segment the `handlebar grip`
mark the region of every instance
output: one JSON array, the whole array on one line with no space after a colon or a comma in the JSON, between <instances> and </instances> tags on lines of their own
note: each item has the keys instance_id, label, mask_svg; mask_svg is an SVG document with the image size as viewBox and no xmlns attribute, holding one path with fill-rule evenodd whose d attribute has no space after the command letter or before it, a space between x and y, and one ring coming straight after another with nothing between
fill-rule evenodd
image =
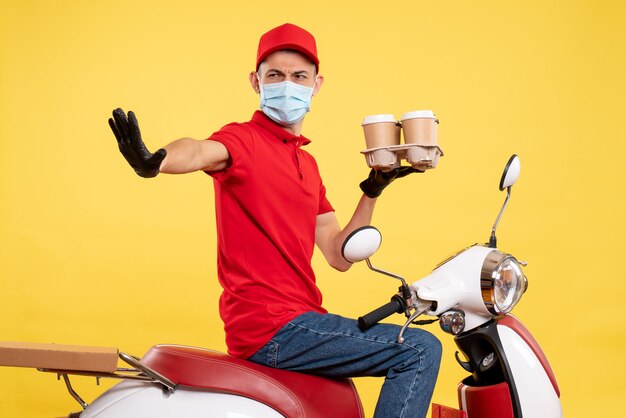
<instances>
[{"instance_id":1,"label":"handlebar grip","mask_svg":"<svg viewBox=\"0 0 626 418\"><path fill-rule=\"evenodd\" d=\"M360 331L365 331L380 321L390 316L395 313L401 313L405 311L406 307L406 302L398 295L394 295L389 303L383 305L371 312L363 316L358 318L358 323Z\"/></svg>"}]
</instances>

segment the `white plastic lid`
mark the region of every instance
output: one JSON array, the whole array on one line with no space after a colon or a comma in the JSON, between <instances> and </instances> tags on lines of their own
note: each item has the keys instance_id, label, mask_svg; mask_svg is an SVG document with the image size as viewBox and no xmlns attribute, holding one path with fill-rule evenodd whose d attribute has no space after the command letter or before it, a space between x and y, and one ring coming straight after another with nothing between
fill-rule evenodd
<instances>
[{"instance_id":1,"label":"white plastic lid","mask_svg":"<svg viewBox=\"0 0 626 418\"><path fill-rule=\"evenodd\" d=\"M397 119L391 114L376 114L378 115L374 115L366 116L363 121L361 125L366 125L376 123L381 123L386 122L397 123Z\"/></svg>"},{"instance_id":2,"label":"white plastic lid","mask_svg":"<svg viewBox=\"0 0 626 418\"><path fill-rule=\"evenodd\" d=\"M435 119L435 116L432 110L417 110L419 111L414 111L406 113L401 117L401 121L410 119L421 118L426 118Z\"/></svg>"}]
</instances>

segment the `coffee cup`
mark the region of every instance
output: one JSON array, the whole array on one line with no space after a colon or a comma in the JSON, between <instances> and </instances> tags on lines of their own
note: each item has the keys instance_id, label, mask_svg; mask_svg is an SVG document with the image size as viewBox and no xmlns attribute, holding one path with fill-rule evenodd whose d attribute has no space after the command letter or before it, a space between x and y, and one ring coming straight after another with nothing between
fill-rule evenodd
<instances>
[{"instance_id":1,"label":"coffee cup","mask_svg":"<svg viewBox=\"0 0 626 418\"><path fill-rule=\"evenodd\" d=\"M399 165L397 156L393 151L385 148L400 145L401 131L400 125L393 115L389 114L378 114L368 116L364 118L362 125L365 137L367 149L373 151L366 154L366 159L368 166L385 171L393 169Z\"/></svg>"},{"instance_id":2,"label":"coffee cup","mask_svg":"<svg viewBox=\"0 0 626 418\"><path fill-rule=\"evenodd\" d=\"M407 161L415 168L421 171L437 167L440 155L442 155L441 150L438 146L437 135L437 128L438 122L434 114L431 110L422 110L405 113L401 119L405 145L412 145L406 152Z\"/></svg>"},{"instance_id":3,"label":"coffee cup","mask_svg":"<svg viewBox=\"0 0 626 418\"><path fill-rule=\"evenodd\" d=\"M363 121L362 125L365 137L367 149L389 146L400 145L400 127L395 117L390 114L378 114L374 115L366 116Z\"/></svg>"},{"instance_id":4,"label":"coffee cup","mask_svg":"<svg viewBox=\"0 0 626 418\"><path fill-rule=\"evenodd\" d=\"M437 126L438 122L434 114L431 110L420 110L406 113L402 116L401 121L405 144L414 144L426 146L437 146Z\"/></svg>"}]
</instances>

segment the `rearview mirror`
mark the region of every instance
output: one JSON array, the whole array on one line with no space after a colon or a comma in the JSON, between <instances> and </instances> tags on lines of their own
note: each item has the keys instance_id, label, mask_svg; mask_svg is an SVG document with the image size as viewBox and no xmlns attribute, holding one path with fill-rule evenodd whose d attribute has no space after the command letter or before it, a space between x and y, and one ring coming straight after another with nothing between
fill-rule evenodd
<instances>
[{"instance_id":1,"label":"rearview mirror","mask_svg":"<svg viewBox=\"0 0 626 418\"><path fill-rule=\"evenodd\" d=\"M372 226L364 226L353 231L345 240L341 249L341 254L345 260L351 263L359 262L367 259L373 255L378 249L382 241L382 236L379 230Z\"/></svg>"},{"instance_id":2,"label":"rearview mirror","mask_svg":"<svg viewBox=\"0 0 626 418\"><path fill-rule=\"evenodd\" d=\"M510 158L505 168L501 178L499 187L501 191L513 185L517 180L520 174L521 165L520 164L520 160L518 156L514 154Z\"/></svg>"}]
</instances>

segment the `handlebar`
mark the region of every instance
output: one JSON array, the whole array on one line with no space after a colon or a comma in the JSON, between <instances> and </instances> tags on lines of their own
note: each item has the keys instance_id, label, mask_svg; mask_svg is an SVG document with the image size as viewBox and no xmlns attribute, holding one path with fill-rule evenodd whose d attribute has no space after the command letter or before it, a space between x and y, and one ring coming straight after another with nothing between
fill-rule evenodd
<instances>
[{"instance_id":1,"label":"handlebar","mask_svg":"<svg viewBox=\"0 0 626 418\"><path fill-rule=\"evenodd\" d=\"M403 313L406 309L406 301L399 295L394 295L389 303L385 304L365 315L358 318L358 323L360 331L365 331L380 321L390 316L395 313Z\"/></svg>"}]
</instances>

